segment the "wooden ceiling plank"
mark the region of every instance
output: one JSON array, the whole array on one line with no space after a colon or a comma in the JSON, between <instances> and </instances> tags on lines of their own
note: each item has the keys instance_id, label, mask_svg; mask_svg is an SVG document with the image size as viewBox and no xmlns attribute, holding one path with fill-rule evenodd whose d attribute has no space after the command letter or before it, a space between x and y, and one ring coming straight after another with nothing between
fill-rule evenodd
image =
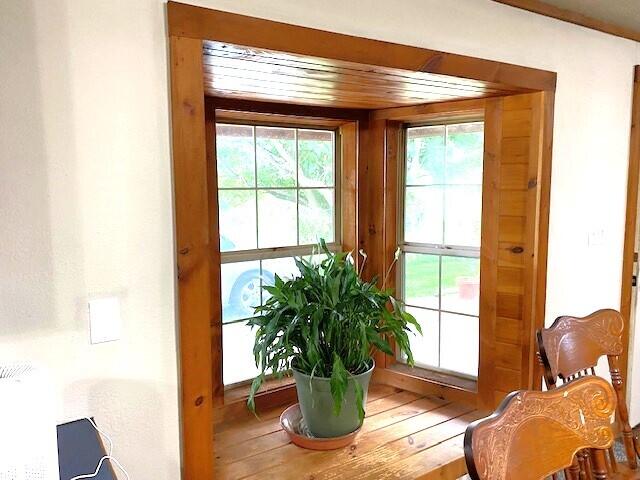
<instances>
[{"instance_id":1,"label":"wooden ceiling plank","mask_svg":"<svg viewBox=\"0 0 640 480\"><path fill-rule=\"evenodd\" d=\"M532 90L555 90L557 74L552 72L482 59L347 35L298 26L188 5L171 1L167 3L169 35L195 38L303 55L400 69L446 75L496 83Z\"/></svg>"},{"instance_id":2,"label":"wooden ceiling plank","mask_svg":"<svg viewBox=\"0 0 640 480\"><path fill-rule=\"evenodd\" d=\"M428 84L459 85L463 84L468 87L484 89L489 88L510 92L527 90L497 83L444 75L433 74L428 72L406 70L334 60L329 60L307 56L295 55L224 44L222 48L209 48L205 45L222 45L215 42L205 42L204 57L226 58L232 60L239 60L284 67L296 68L372 77L391 76L418 83L424 82Z\"/></svg>"},{"instance_id":3,"label":"wooden ceiling plank","mask_svg":"<svg viewBox=\"0 0 640 480\"><path fill-rule=\"evenodd\" d=\"M300 97L293 98L289 96L280 96L271 94L259 93L253 93L249 96L244 92L223 91L219 90L209 89L205 86L205 94L209 96L249 101L254 100L265 102L282 103L291 103L297 105L317 106L356 109L373 109L380 105L378 102L364 101L323 100ZM401 106L393 102L386 102L383 107L388 107Z\"/></svg>"},{"instance_id":4,"label":"wooden ceiling plank","mask_svg":"<svg viewBox=\"0 0 640 480\"><path fill-rule=\"evenodd\" d=\"M372 89L363 85L360 89L344 89L341 85L331 86L319 86L280 82L264 79L243 78L242 76L231 76L223 74L204 74L204 81L215 88L238 90L245 89L249 91L256 87L261 90L268 89L277 92L307 93L311 94L330 95L337 97L345 97L386 99L391 98L401 101L406 99L415 101L419 103L423 103L437 99L444 99L453 100L461 98L475 98L491 94L460 92L456 94L452 92L418 92L410 90L396 89Z\"/></svg>"},{"instance_id":5,"label":"wooden ceiling plank","mask_svg":"<svg viewBox=\"0 0 640 480\"><path fill-rule=\"evenodd\" d=\"M436 94L416 96L412 95L385 95L383 91L378 94L371 94L359 92L342 92L338 90L284 85L276 83L243 81L240 79L217 76L213 79L205 78L205 84L214 91L225 91L248 95L255 93L272 94L276 96L296 98L300 97L321 100L353 100L358 101L362 100L384 102L393 102L401 104L410 104L449 100L454 100L461 97L452 97L448 95L440 95Z\"/></svg>"},{"instance_id":6,"label":"wooden ceiling plank","mask_svg":"<svg viewBox=\"0 0 640 480\"><path fill-rule=\"evenodd\" d=\"M297 69L284 73L278 67L266 69L255 69L256 62L242 61L242 64L238 63L231 66L225 62L205 63L204 68L205 73L212 74L220 74L230 76L239 76L243 78L262 79L268 79L285 83L294 83L318 86L336 87L344 90L370 88L368 89L380 88L429 93L436 92L453 96L498 94L510 93L502 90L488 89L449 84L445 85L434 84L428 85L415 83L401 79L395 79L380 75L367 78L341 74L326 74L316 75L313 71Z\"/></svg>"}]
</instances>

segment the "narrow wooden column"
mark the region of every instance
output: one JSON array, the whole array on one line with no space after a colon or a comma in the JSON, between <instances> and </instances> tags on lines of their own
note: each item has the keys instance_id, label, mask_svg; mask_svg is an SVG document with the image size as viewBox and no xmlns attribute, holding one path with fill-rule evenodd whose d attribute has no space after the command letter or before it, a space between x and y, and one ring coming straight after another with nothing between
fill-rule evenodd
<instances>
[{"instance_id":1,"label":"narrow wooden column","mask_svg":"<svg viewBox=\"0 0 640 480\"><path fill-rule=\"evenodd\" d=\"M605 454L605 450L599 449L592 449L591 454L591 458L593 462L593 478L596 480L608 480L609 478L606 461Z\"/></svg>"},{"instance_id":2,"label":"narrow wooden column","mask_svg":"<svg viewBox=\"0 0 640 480\"><path fill-rule=\"evenodd\" d=\"M616 392L617 400L617 415L622 431L622 437L627 457L629 468L636 470L638 466L634 444L633 433L629 423L629 416L624 393L624 382L619 367L619 360L617 356L608 356L612 384Z\"/></svg>"},{"instance_id":3,"label":"narrow wooden column","mask_svg":"<svg viewBox=\"0 0 640 480\"><path fill-rule=\"evenodd\" d=\"M176 223L177 239L179 350L180 357L183 479L189 480L213 479L214 456L213 451L213 406L211 332L212 312L211 297L212 293L209 206L205 129L204 95L202 79L202 41L188 38L170 37L171 67L172 131Z\"/></svg>"},{"instance_id":4,"label":"narrow wooden column","mask_svg":"<svg viewBox=\"0 0 640 480\"><path fill-rule=\"evenodd\" d=\"M638 210L638 196L640 180L640 65L635 65L634 72L633 95L628 172L626 213L622 268L621 291L620 310L626 326L630 326L633 292L633 279L636 247L637 243L636 234ZM620 371L625 378L628 374L629 337L630 328L627 328L623 336L623 350L620 360ZM623 395L627 393L623 391Z\"/></svg>"}]
</instances>

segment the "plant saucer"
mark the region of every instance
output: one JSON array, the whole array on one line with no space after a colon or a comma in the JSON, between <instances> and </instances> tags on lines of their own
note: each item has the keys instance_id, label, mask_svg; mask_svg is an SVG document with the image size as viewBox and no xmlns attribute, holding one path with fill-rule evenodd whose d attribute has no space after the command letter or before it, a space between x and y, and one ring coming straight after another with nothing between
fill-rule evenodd
<instances>
[{"instance_id":1,"label":"plant saucer","mask_svg":"<svg viewBox=\"0 0 640 480\"><path fill-rule=\"evenodd\" d=\"M314 437L308 429L305 423L298 403L287 408L281 415L280 420L281 426L287 433L293 443L303 448L315 450L332 450L344 447L352 443L359 432L361 427L350 433L342 436L328 438Z\"/></svg>"}]
</instances>

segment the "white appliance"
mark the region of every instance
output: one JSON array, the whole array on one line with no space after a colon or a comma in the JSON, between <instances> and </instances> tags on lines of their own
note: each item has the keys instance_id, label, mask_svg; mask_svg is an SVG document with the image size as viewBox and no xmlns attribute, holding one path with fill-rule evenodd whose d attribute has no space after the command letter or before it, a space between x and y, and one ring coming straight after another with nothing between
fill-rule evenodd
<instances>
[{"instance_id":1,"label":"white appliance","mask_svg":"<svg viewBox=\"0 0 640 480\"><path fill-rule=\"evenodd\" d=\"M57 438L52 385L44 373L28 365L0 365L0 480L59 480Z\"/></svg>"}]
</instances>

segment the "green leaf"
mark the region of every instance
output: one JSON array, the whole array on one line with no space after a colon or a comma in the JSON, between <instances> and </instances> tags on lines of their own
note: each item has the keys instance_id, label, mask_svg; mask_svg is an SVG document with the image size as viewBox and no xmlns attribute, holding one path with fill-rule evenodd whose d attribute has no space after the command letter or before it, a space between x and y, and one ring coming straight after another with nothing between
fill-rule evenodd
<instances>
[{"instance_id":1,"label":"green leaf","mask_svg":"<svg viewBox=\"0 0 640 480\"><path fill-rule=\"evenodd\" d=\"M381 337L376 331L372 329L367 329L367 340L378 349L385 353L389 355L393 355L394 353L390 346L388 342Z\"/></svg>"},{"instance_id":2,"label":"green leaf","mask_svg":"<svg viewBox=\"0 0 640 480\"><path fill-rule=\"evenodd\" d=\"M334 403L334 413L336 416L340 414L344 398L348 385L348 373L344 366L340 357L334 352L334 358L332 371L330 381L330 388Z\"/></svg>"},{"instance_id":3,"label":"green leaf","mask_svg":"<svg viewBox=\"0 0 640 480\"><path fill-rule=\"evenodd\" d=\"M354 379L355 396L356 406L357 406L360 423L362 424L365 415L364 402L364 393L362 385Z\"/></svg>"},{"instance_id":4,"label":"green leaf","mask_svg":"<svg viewBox=\"0 0 640 480\"><path fill-rule=\"evenodd\" d=\"M253 381L251 385L250 392L247 402L248 409L256 415L255 402L255 396L263 382L264 376L259 374Z\"/></svg>"}]
</instances>

